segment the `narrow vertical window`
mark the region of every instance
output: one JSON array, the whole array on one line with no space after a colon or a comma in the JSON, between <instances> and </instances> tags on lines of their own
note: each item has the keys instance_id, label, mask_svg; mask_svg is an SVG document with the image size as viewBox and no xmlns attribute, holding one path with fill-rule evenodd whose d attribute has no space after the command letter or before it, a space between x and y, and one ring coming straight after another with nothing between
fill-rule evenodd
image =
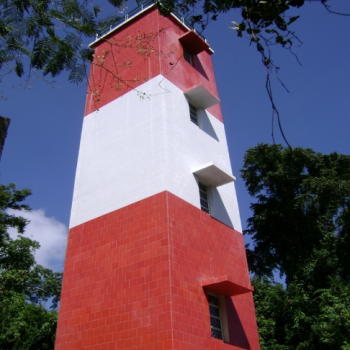
<instances>
[{"instance_id":1,"label":"narrow vertical window","mask_svg":"<svg viewBox=\"0 0 350 350\"><path fill-rule=\"evenodd\" d=\"M199 183L199 188L200 200L201 210L202 210L209 214L210 213L209 200L208 196L207 187Z\"/></svg>"},{"instance_id":2,"label":"narrow vertical window","mask_svg":"<svg viewBox=\"0 0 350 350\"><path fill-rule=\"evenodd\" d=\"M187 49L184 48L183 51L184 59L189 63L192 65L192 57L190 53Z\"/></svg>"},{"instance_id":3,"label":"narrow vertical window","mask_svg":"<svg viewBox=\"0 0 350 350\"><path fill-rule=\"evenodd\" d=\"M223 340L223 333L221 315L219 303L219 297L215 295L211 294L208 294L209 306L210 319L211 327L211 337Z\"/></svg>"},{"instance_id":4,"label":"narrow vertical window","mask_svg":"<svg viewBox=\"0 0 350 350\"><path fill-rule=\"evenodd\" d=\"M198 125L198 121L197 108L196 109L193 105L189 104L190 118L190 119L194 124Z\"/></svg>"}]
</instances>

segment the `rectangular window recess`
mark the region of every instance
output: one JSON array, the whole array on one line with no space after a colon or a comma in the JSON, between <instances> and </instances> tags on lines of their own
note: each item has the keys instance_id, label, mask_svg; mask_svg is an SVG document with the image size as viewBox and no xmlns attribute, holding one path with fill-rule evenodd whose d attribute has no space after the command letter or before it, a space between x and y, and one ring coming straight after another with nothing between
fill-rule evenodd
<instances>
[{"instance_id":1,"label":"rectangular window recess","mask_svg":"<svg viewBox=\"0 0 350 350\"><path fill-rule=\"evenodd\" d=\"M192 65L192 58L191 54L188 50L184 48L183 51L183 55L185 60Z\"/></svg>"},{"instance_id":2,"label":"rectangular window recess","mask_svg":"<svg viewBox=\"0 0 350 350\"><path fill-rule=\"evenodd\" d=\"M210 214L209 198L208 197L207 187L202 184L198 183L199 187L200 200L201 210L205 211L206 213Z\"/></svg>"},{"instance_id":3,"label":"rectangular window recess","mask_svg":"<svg viewBox=\"0 0 350 350\"><path fill-rule=\"evenodd\" d=\"M219 297L213 294L208 293L209 309L210 316L211 330L211 336L214 338L218 339L223 340L223 332L221 314L219 301Z\"/></svg>"},{"instance_id":4,"label":"rectangular window recess","mask_svg":"<svg viewBox=\"0 0 350 350\"><path fill-rule=\"evenodd\" d=\"M211 50L209 45L205 39L194 30L190 30L179 38L180 43L185 47L190 47L191 49L192 54L198 55L201 52L206 50L211 52L213 50Z\"/></svg>"},{"instance_id":5,"label":"rectangular window recess","mask_svg":"<svg viewBox=\"0 0 350 350\"><path fill-rule=\"evenodd\" d=\"M198 121L197 108L196 109L193 105L189 104L190 118L190 119L194 124L198 125Z\"/></svg>"}]
</instances>

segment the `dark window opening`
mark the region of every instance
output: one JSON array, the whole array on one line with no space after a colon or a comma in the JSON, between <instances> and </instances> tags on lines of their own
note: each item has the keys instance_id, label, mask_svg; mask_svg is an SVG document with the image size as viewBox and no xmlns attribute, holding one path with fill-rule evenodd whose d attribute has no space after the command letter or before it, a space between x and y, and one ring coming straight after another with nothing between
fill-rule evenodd
<instances>
[{"instance_id":1,"label":"dark window opening","mask_svg":"<svg viewBox=\"0 0 350 350\"><path fill-rule=\"evenodd\" d=\"M183 55L185 60L192 65L193 65L192 59L192 55L191 54L187 49L183 48Z\"/></svg>"},{"instance_id":2,"label":"dark window opening","mask_svg":"<svg viewBox=\"0 0 350 350\"><path fill-rule=\"evenodd\" d=\"M209 199L208 194L207 187L199 183L199 188L200 200L201 210L202 210L209 214L210 212Z\"/></svg>"},{"instance_id":3,"label":"dark window opening","mask_svg":"<svg viewBox=\"0 0 350 350\"><path fill-rule=\"evenodd\" d=\"M198 125L198 119L197 110L193 105L189 104L190 118L190 119L194 124Z\"/></svg>"},{"instance_id":4,"label":"dark window opening","mask_svg":"<svg viewBox=\"0 0 350 350\"><path fill-rule=\"evenodd\" d=\"M208 294L209 308L210 317L211 329L211 336L214 338L218 339L223 340L223 332L221 316L219 301L219 297L215 295L212 294Z\"/></svg>"}]
</instances>

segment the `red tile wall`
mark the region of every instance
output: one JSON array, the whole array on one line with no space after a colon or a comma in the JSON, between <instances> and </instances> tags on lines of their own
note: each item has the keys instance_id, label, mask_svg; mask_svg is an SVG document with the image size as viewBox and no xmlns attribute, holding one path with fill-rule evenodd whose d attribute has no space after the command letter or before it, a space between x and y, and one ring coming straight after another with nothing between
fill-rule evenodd
<instances>
[{"instance_id":1,"label":"red tile wall","mask_svg":"<svg viewBox=\"0 0 350 350\"><path fill-rule=\"evenodd\" d=\"M163 192L73 228L69 234L55 350L86 349L92 350L117 349L153 350L158 349L259 349L253 302L251 293L226 299L230 328L230 344L211 338L208 306L205 294L201 286L201 281L229 274L236 283L249 283L249 279L242 235L168 192Z\"/></svg>"},{"instance_id":2,"label":"red tile wall","mask_svg":"<svg viewBox=\"0 0 350 350\"><path fill-rule=\"evenodd\" d=\"M136 89L142 96L142 84L148 80L160 74L164 76L182 90L186 91L192 87L201 84L214 95L218 95L211 59L211 54L205 51L194 57L194 67L183 59L183 50L178 38L188 31L184 26L170 16L166 17L161 16L157 9L153 8L124 25L110 36L98 42L95 47L95 60L91 67L85 111L85 115L89 114L131 90ZM223 122L220 105L218 104L208 109L217 119Z\"/></svg>"},{"instance_id":3,"label":"red tile wall","mask_svg":"<svg viewBox=\"0 0 350 350\"><path fill-rule=\"evenodd\" d=\"M230 343L226 344L220 340L211 338L210 329L209 311L206 296L201 286L201 282L213 279L227 274L233 282L245 286L250 286L249 276L242 234L214 219L209 215L170 193L168 203L170 221L169 225L170 239L171 285L173 309L173 321L175 349L260 349L253 301L251 293L226 298L226 308L228 315L228 322L230 326Z\"/></svg>"}]
</instances>

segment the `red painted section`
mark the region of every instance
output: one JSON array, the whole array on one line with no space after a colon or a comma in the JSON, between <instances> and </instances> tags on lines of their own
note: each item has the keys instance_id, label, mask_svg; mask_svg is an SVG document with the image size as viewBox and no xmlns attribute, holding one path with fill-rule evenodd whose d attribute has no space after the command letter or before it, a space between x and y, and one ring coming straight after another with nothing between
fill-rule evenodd
<instances>
[{"instance_id":1,"label":"red painted section","mask_svg":"<svg viewBox=\"0 0 350 350\"><path fill-rule=\"evenodd\" d=\"M169 227L171 243L170 251L171 257L173 314L174 340L174 349L189 349L193 350L212 349L260 349L259 345L253 300L251 293L226 298L226 307L230 323L230 345L219 340L211 338L209 322L209 311L206 297L202 288L202 281L213 279L223 275L229 275L234 283L245 286L250 285L243 238L243 235L214 219L209 215L185 202L172 194L168 194L168 205L171 218Z\"/></svg>"},{"instance_id":2,"label":"red painted section","mask_svg":"<svg viewBox=\"0 0 350 350\"><path fill-rule=\"evenodd\" d=\"M87 115L126 93L132 89L136 89L142 96L142 83L160 74L164 76L177 86L184 91L195 85L202 85L215 96L218 96L210 51L205 51L193 56L193 66L183 59L183 48L178 39L189 31L180 23L172 17L164 17L160 15L157 9L153 8L124 25L105 39L101 39L95 46L95 60L91 67L85 113ZM217 119L223 122L220 105L218 104L208 109Z\"/></svg>"},{"instance_id":3,"label":"red painted section","mask_svg":"<svg viewBox=\"0 0 350 350\"><path fill-rule=\"evenodd\" d=\"M197 208L168 192L163 192L73 228L69 233L56 345L55 350L85 349L89 350L120 349L150 350L163 349L194 350L213 349L218 350L259 349L254 307L251 293L226 297L226 306L230 328L230 344L211 338L208 302L201 283L227 274L234 283L246 286L250 284L242 235L216 220Z\"/></svg>"}]
</instances>

